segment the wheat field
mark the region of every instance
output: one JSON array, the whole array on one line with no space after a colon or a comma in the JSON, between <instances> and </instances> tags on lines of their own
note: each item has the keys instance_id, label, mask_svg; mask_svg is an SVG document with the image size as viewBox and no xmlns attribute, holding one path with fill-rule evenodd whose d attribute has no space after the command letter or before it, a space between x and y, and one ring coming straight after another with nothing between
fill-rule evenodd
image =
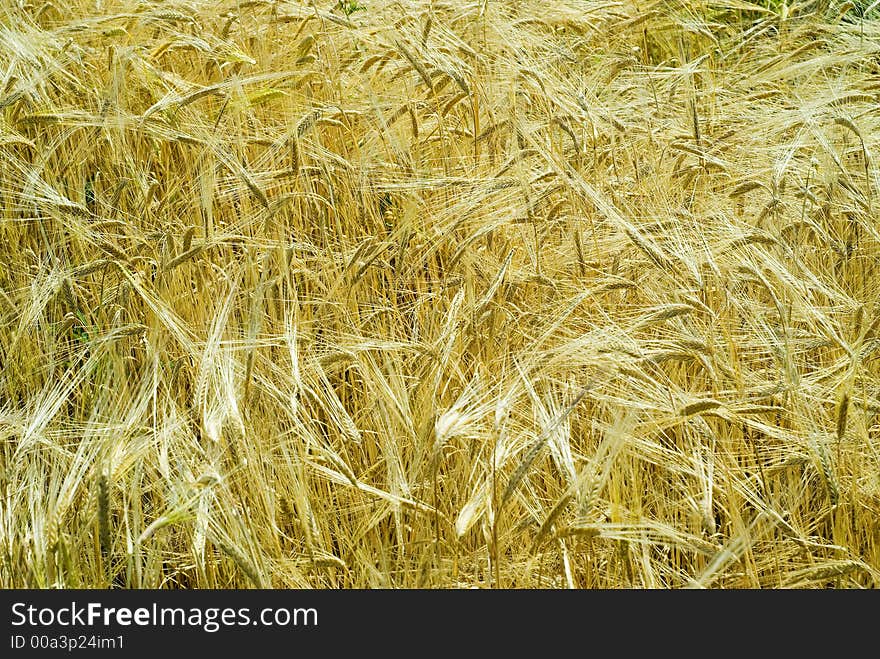
<instances>
[{"instance_id":1,"label":"wheat field","mask_svg":"<svg viewBox=\"0 0 880 659\"><path fill-rule=\"evenodd\" d=\"M706 0L446 0L422 1L0 0L0 586L7 588L872 588L880 585L880 181L876 161L880 129L880 11L867 3Z\"/></svg>"}]
</instances>

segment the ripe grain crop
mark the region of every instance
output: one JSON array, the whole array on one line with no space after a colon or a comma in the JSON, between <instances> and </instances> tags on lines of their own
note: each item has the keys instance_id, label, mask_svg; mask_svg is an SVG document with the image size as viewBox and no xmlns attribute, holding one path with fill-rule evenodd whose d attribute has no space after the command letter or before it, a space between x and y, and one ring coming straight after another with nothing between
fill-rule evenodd
<instances>
[{"instance_id":1,"label":"ripe grain crop","mask_svg":"<svg viewBox=\"0 0 880 659\"><path fill-rule=\"evenodd\" d=\"M0 2L0 587L174 588L276 587L859 588L880 586L880 234L877 218L880 35L877 7L865 3L656 0L369 1L79 0L40 3Z\"/></svg>"}]
</instances>

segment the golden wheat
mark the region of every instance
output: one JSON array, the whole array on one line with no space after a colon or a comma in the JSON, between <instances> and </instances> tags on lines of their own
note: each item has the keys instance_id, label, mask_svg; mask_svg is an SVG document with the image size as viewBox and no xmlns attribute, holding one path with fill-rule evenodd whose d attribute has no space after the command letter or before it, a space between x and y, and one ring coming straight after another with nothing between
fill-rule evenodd
<instances>
[{"instance_id":1,"label":"golden wheat","mask_svg":"<svg viewBox=\"0 0 880 659\"><path fill-rule=\"evenodd\" d=\"M0 2L0 534L1 587L658 587L877 587L880 583L880 361L879 233L874 223L878 21L857 18L857 4L700 2L362 2L358 11L343 3L75 0L65 5Z\"/></svg>"}]
</instances>

